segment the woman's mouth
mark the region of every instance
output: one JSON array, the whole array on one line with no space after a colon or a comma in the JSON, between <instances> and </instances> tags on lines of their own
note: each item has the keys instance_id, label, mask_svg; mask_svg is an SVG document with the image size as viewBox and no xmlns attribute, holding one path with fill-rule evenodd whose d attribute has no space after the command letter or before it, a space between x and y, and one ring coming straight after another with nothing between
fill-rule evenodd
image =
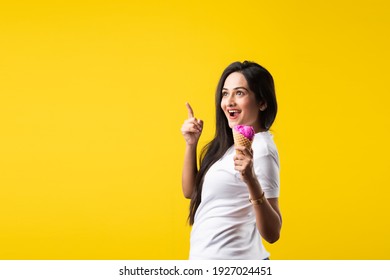
<instances>
[{"instance_id":1,"label":"woman's mouth","mask_svg":"<svg viewBox=\"0 0 390 280\"><path fill-rule=\"evenodd\" d=\"M227 110L229 118L230 119L234 119L238 118L238 117L241 112L240 110L234 109L229 109L231 110Z\"/></svg>"}]
</instances>

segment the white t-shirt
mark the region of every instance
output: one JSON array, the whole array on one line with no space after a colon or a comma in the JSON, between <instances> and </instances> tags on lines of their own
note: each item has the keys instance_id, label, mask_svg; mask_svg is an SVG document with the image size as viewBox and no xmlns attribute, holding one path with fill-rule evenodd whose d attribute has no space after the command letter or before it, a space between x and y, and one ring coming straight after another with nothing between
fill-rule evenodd
<instances>
[{"instance_id":1,"label":"white t-shirt","mask_svg":"<svg viewBox=\"0 0 390 280\"><path fill-rule=\"evenodd\" d=\"M248 200L249 194L247 185L241 180L239 172L234 169L234 161L235 149L232 145L222 158L211 166L204 178L200 204L196 212L190 240L190 259L263 259L270 256L263 246L260 234L257 230L254 209ZM254 170L267 199L279 197L279 159L277 150L270 132L260 132L255 135L252 147L254 155Z\"/></svg>"}]
</instances>

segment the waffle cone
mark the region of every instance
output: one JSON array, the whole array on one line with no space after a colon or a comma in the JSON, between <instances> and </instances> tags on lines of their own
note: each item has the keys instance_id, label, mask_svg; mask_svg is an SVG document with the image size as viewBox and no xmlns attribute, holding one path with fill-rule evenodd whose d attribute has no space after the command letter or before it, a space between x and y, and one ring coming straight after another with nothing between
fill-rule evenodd
<instances>
[{"instance_id":1,"label":"waffle cone","mask_svg":"<svg viewBox=\"0 0 390 280\"><path fill-rule=\"evenodd\" d=\"M249 149L250 150L252 145L252 141L247 138L243 135L234 129L233 128L233 132L234 144L236 146L243 146ZM236 154L243 153L240 151L236 150Z\"/></svg>"}]
</instances>

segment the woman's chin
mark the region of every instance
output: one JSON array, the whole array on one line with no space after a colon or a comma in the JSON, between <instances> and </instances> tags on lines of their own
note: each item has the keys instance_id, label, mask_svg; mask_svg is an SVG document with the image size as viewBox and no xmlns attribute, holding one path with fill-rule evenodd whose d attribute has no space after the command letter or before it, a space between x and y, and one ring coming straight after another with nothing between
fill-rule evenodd
<instances>
[{"instance_id":1,"label":"woman's chin","mask_svg":"<svg viewBox=\"0 0 390 280\"><path fill-rule=\"evenodd\" d=\"M239 124L239 122L235 121L228 121L228 123L229 127L233 129L234 126Z\"/></svg>"}]
</instances>

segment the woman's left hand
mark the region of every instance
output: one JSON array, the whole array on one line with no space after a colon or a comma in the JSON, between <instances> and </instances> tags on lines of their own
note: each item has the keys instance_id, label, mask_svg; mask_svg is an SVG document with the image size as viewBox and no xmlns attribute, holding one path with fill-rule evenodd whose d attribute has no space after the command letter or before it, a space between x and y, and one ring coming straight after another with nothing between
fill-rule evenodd
<instances>
[{"instance_id":1,"label":"woman's left hand","mask_svg":"<svg viewBox=\"0 0 390 280\"><path fill-rule=\"evenodd\" d=\"M247 148L243 146L236 146L234 147L237 152L233 159L234 159L235 170L239 171L241 175L241 177L244 182L248 182L252 180L256 177L255 174L253 167L253 150Z\"/></svg>"}]
</instances>

